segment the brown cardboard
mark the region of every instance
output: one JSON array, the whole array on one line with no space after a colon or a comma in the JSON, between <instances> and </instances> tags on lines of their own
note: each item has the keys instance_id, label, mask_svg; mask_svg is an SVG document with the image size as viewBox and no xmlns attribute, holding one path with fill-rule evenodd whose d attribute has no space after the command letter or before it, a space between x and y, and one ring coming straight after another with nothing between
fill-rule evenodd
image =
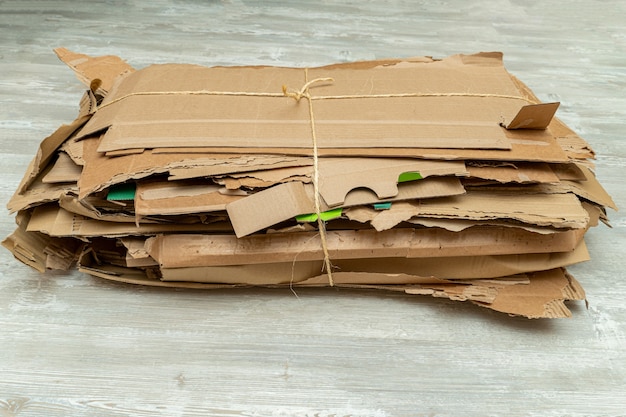
<instances>
[{"instance_id":1,"label":"brown cardboard","mask_svg":"<svg viewBox=\"0 0 626 417\"><path fill-rule=\"evenodd\" d=\"M93 57L73 52L65 48L56 48L54 51L60 60L67 64L71 68L73 69L78 79L89 88L94 80L101 80L97 88L99 93L104 96L110 91L116 78L122 75L134 72L134 68L117 56L109 56Z\"/></svg>"},{"instance_id":2,"label":"brown cardboard","mask_svg":"<svg viewBox=\"0 0 626 417\"><path fill-rule=\"evenodd\" d=\"M76 165L80 166L84 166L83 149L84 141L76 141L74 137L65 141L58 150L67 154Z\"/></svg>"},{"instance_id":3,"label":"brown cardboard","mask_svg":"<svg viewBox=\"0 0 626 417\"><path fill-rule=\"evenodd\" d=\"M513 163L472 161L466 163L468 173L470 178L494 181L501 183L519 183L523 184L532 183L552 183L559 182L560 178L555 174L550 165L543 163L523 163L525 162Z\"/></svg>"},{"instance_id":4,"label":"brown cardboard","mask_svg":"<svg viewBox=\"0 0 626 417\"><path fill-rule=\"evenodd\" d=\"M61 238L55 238L42 233L30 233L26 231L25 225L26 221L9 236L2 241L2 245L11 252L12 252L16 259L40 272L44 272L48 269L67 270L74 264L77 259L82 247L82 242L73 239Z\"/></svg>"},{"instance_id":5,"label":"brown cardboard","mask_svg":"<svg viewBox=\"0 0 626 417\"><path fill-rule=\"evenodd\" d=\"M562 181L562 185L572 192L580 197L593 202L601 206L609 207L617 211L618 209L611 197L602 186L597 179L594 173L588 168L582 165L577 165L584 177L584 181L576 181L568 180Z\"/></svg>"},{"instance_id":6,"label":"brown cardboard","mask_svg":"<svg viewBox=\"0 0 626 417\"><path fill-rule=\"evenodd\" d=\"M71 135L92 116L88 114L86 115L81 115L69 125L62 125L52 134L42 141L36 155L29 165L22 181L18 187L14 196L25 192L27 189L47 165L63 142L67 140Z\"/></svg>"},{"instance_id":7,"label":"brown cardboard","mask_svg":"<svg viewBox=\"0 0 626 417\"><path fill-rule=\"evenodd\" d=\"M228 204L226 208L237 237L242 237L292 218L302 214L315 212L315 204L303 184L299 182L290 182L275 186L242 199Z\"/></svg>"},{"instance_id":8,"label":"brown cardboard","mask_svg":"<svg viewBox=\"0 0 626 417\"><path fill-rule=\"evenodd\" d=\"M82 167L74 163L74 162L66 152L58 152L57 159L52 167L42 179L42 183L72 183L76 184L80 177L82 171Z\"/></svg>"},{"instance_id":9,"label":"brown cardboard","mask_svg":"<svg viewBox=\"0 0 626 417\"><path fill-rule=\"evenodd\" d=\"M568 163L566 164L550 164L551 169L557 176L561 180L583 181L587 180L584 174L576 163Z\"/></svg>"},{"instance_id":10,"label":"brown cardboard","mask_svg":"<svg viewBox=\"0 0 626 417\"><path fill-rule=\"evenodd\" d=\"M503 227L509 229L518 229L542 235L557 233L567 229L557 228L549 226L538 226L520 223L504 219L502 220L493 220L493 219L482 221L459 219L435 218L426 218L414 217L406 220L407 224L417 225L425 227L433 227L455 232L460 232L469 228L477 226ZM368 222L372 217L371 211L367 210L361 212L351 213L351 216L361 216L361 222ZM574 229L580 232L584 233L587 229ZM585 209L589 214L590 210L583 204ZM588 226L593 226L591 220Z\"/></svg>"},{"instance_id":11,"label":"brown cardboard","mask_svg":"<svg viewBox=\"0 0 626 417\"><path fill-rule=\"evenodd\" d=\"M66 195L60 196L58 200L58 206L62 209L74 214L77 214L86 218L105 221L107 222L128 223L135 223L136 219L134 215L122 212L112 213L101 212L92 205L87 200L78 200L75 195L67 194ZM149 221L144 220L144 223L149 223Z\"/></svg>"},{"instance_id":12,"label":"brown cardboard","mask_svg":"<svg viewBox=\"0 0 626 417\"><path fill-rule=\"evenodd\" d=\"M110 237L117 237L151 235L159 233L192 232L211 232L222 233L233 232L229 222L218 222L206 224L200 223L171 223L167 224L155 223L141 223L143 224L113 222L91 219L54 206L41 206L34 209L32 217L27 227L28 232L42 232L54 237L72 237L83 238L103 236Z\"/></svg>"},{"instance_id":13,"label":"brown cardboard","mask_svg":"<svg viewBox=\"0 0 626 417\"><path fill-rule=\"evenodd\" d=\"M83 198L92 193L103 190L113 184L125 182L131 179L139 179L158 174L169 173L172 180L186 179L232 173L279 167L311 165L312 161L308 158L267 155L217 154L204 155L198 154L154 154L148 151L142 154L109 158L97 152L98 139L84 140L84 152L83 156L85 163L79 184L80 189L79 198Z\"/></svg>"},{"instance_id":14,"label":"brown cardboard","mask_svg":"<svg viewBox=\"0 0 626 417\"><path fill-rule=\"evenodd\" d=\"M53 167L49 165L44 167L42 171L34 178L30 181L28 186L20 193L16 192L11 198L7 204L8 209L12 213L28 209L49 202L58 201L60 197L69 193L78 193L78 186L74 183L45 183L41 180L44 179Z\"/></svg>"},{"instance_id":15,"label":"brown cardboard","mask_svg":"<svg viewBox=\"0 0 626 417\"><path fill-rule=\"evenodd\" d=\"M558 318L571 317L571 313L564 302L568 300L581 300L586 297L579 283L562 269L558 269L489 280L476 280L441 285L449 281L426 277L406 276L404 282L417 282L417 284L389 285L343 283L352 281L371 282L384 281L385 274L349 273L337 273L337 287L349 289L372 289L404 292L410 295L424 295L440 298L447 298L457 301L469 301L480 306L512 315L517 315L532 318ZM142 270L106 265L95 265L85 262L89 256L84 256L79 271L98 277L130 284L193 289L236 289L240 285L226 284L215 284L181 281L163 281L150 277ZM327 276L319 276L303 282L287 284L293 292L304 286L327 286Z\"/></svg>"},{"instance_id":16,"label":"brown cardboard","mask_svg":"<svg viewBox=\"0 0 626 417\"><path fill-rule=\"evenodd\" d=\"M560 228L586 228L589 221L589 215L581 205L579 200L572 194L532 194L491 191L490 192L474 190L463 195L433 199L425 199L418 202L400 202L395 204L388 210L376 211L368 207L347 208L344 212L349 219L359 221L369 221L373 227L380 231L389 229L403 221L407 221L414 217L425 217L459 219L480 221L487 220L507 219L538 226L550 226Z\"/></svg>"},{"instance_id":17,"label":"brown cardboard","mask_svg":"<svg viewBox=\"0 0 626 417\"><path fill-rule=\"evenodd\" d=\"M379 284L404 284L407 272L419 271L419 277L435 277L439 279L474 279L493 278L567 266L589 260L589 256L584 241L580 241L574 251L538 254L493 255L477 256L455 256L431 258L381 258L341 259L332 261L333 266L340 272L351 272L384 274L387 278ZM285 285L302 281L321 274L323 261L303 261L293 260L289 262L268 263L261 265L241 265L171 268L160 268L163 280L198 282L244 285Z\"/></svg>"},{"instance_id":18,"label":"brown cardboard","mask_svg":"<svg viewBox=\"0 0 626 417\"><path fill-rule=\"evenodd\" d=\"M173 215L224 211L227 204L231 203L245 197L245 193L238 194L234 192L229 192L223 187L215 185L208 185L197 182L186 182L182 181L170 182L139 182L137 186L134 203L134 209L137 216L162 215Z\"/></svg>"},{"instance_id":19,"label":"brown cardboard","mask_svg":"<svg viewBox=\"0 0 626 417\"><path fill-rule=\"evenodd\" d=\"M327 207L334 207L345 204L345 200L349 192L358 188L366 188L374 192L378 200L382 200L397 196L399 192L397 183L400 175L404 173L419 173L422 178L451 175L463 177L468 175L463 162L459 161L433 161L395 158L325 158L320 160L318 169L320 193ZM300 176L307 177L300 182L310 183L313 175L313 167L307 167L287 168L232 174L236 178L252 176L272 185L282 182L298 180Z\"/></svg>"},{"instance_id":20,"label":"brown cardboard","mask_svg":"<svg viewBox=\"0 0 626 417\"><path fill-rule=\"evenodd\" d=\"M580 284L568 273L562 268L551 270L531 273L528 286L502 286L498 288L498 296L489 304L474 301L475 304L513 315L519 315L531 318L548 318L571 317L571 313L563 301L570 300L585 300L585 293Z\"/></svg>"},{"instance_id":21,"label":"brown cardboard","mask_svg":"<svg viewBox=\"0 0 626 417\"><path fill-rule=\"evenodd\" d=\"M504 126L509 130L522 129L546 129L551 122L560 104L561 103L544 103L540 104L523 106L510 122L504 122Z\"/></svg>"},{"instance_id":22,"label":"brown cardboard","mask_svg":"<svg viewBox=\"0 0 626 417\"><path fill-rule=\"evenodd\" d=\"M217 183L224 186L229 189L238 189L243 187L250 188L267 188L284 182L299 181L305 183L311 183L313 174L313 166L305 166L303 167L297 167L279 168L248 172L227 174L227 176L213 177L213 180Z\"/></svg>"},{"instance_id":23,"label":"brown cardboard","mask_svg":"<svg viewBox=\"0 0 626 417\"><path fill-rule=\"evenodd\" d=\"M413 148L418 147L509 149L508 133L498 126L503 113L517 113L526 103L500 62L477 55L471 61L457 56L440 61L374 67L363 70L347 66L307 70L297 69L262 67L205 68L187 65L155 65L128 75L109 94L93 119L79 135L86 136L110 127L98 150L102 152L137 148L142 149L170 146L171 140L163 134L172 130L179 139L178 146L283 147L288 143L276 143L275 136L279 125L282 137L289 137L288 147L311 148L307 106L281 94L283 85L299 88L309 79L332 77L333 82L323 81L311 87L315 95L316 129L319 133L319 147L363 148L378 144L384 132L385 147ZM464 73L465 86L461 88L449 81L453 78L458 79L459 70ZM203 108L201 113L189 112L190 108ZM179 73L178 79L167 76L173 72ZM198 106L185 106L193 100ZM360 111L353 113L356 101ZM251 96L247 93L262 94L266 96ZM362 116L376 113L376 118ZM330 137L334 138L332 143L325 141ZM494 64L483 65L490 59ZM381 114L381 106L388 110Z\"/></svg>"},{"instance_id":24,"label":"brown cardboard","mask_svg":"<svg viewBox=\"0 0 626 417\"><path fill-rule=\"evenodd\" d=\"M582 238L583 231L574 230L542 235L520 229L484 226L476 226L460 232L451 232L441 229L426 229L398 228L380 232L372 230L329 230L326 237L329 254L332 260L365 258L477 256L490 255L565 252L574 250ZM302 232L256 235L240 238L231 235L177 234L161 235L147 239L145 250L165 268L277 263L281 262L319 260L324 259L318 232Z\"/></svg>"},{"instance_id":25,"label":"brown cardboard","mask_svg":"<svg viewBox=\"0 0 626 417\"><path fill-rule=\"evenodd\" d=\"M416 172L423 178L435 175L452 175L463 176L467 175L464 163L457 161L433 161L402 159L370 158L325 158L319 161L319 184L320 194L327 206L331 208L342 205L349 192L357 188L366 188L374 192L378 198L382 200L394 197L398 194L398 179L401 173Z\"/></svg>"},{"instance_id":26,"label":"brown cardboard","mask_svg":"<svg viewBox=\"0 0 626 417\"><path fill-rule=\"evenodd\" d=\"M313 187L299 182L289 182L272 187L226 205L226 209L237 236L242 237L304 214L315 213L315 208ZM415 198L428 198L463 194L465 190L456 178L428 178L423 180L413 181L396 185L395 180L391 182L396 193L394 197L379 200L379 196L365 188L369 183L364 183L359 187L355 187L356 182L351 185L338 187L342 190L355 188L343 197L343 207L381 202L400 201ZM331 209L328 205L322 203L321 212ZM328 184L326 190L335 191ZM325 201L326 194L321 194Z\"/></svg>"}]
</instances>

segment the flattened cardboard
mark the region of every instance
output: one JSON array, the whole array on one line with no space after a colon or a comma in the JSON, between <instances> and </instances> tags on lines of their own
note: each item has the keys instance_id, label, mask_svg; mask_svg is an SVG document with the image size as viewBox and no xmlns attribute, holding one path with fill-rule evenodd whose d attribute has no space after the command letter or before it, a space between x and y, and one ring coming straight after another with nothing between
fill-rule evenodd
<instances>
[{"instance_id":1,"label":"flattened cardboard","mask_svg":"<svg viewBox=\"0 0 626 417\"><path fill-rule=\"evenodd\" d=\"M520 161L558 163L569 163L570 159L554 137L548 132L537 130L525 130L523 139L515 137L515 133L522 131L507 131L507 136L510 136L511 150L462 149L412 148L399 149L378 147L362 148L352 148L318 149L318 156L323 157L385 157L412 158L438 160L473 160L496 161ZM225 153L289 155L293 156L312 155L312 149L280 148L264 148L242 147L237 148L221 147L190 147L183 150L188 153ZM171 147L155 149L151 153L157 154L180 153L182 149Z\"/></svg>"},{"instance_id":2,"label":"flattened cardboard","mask_svg":"<svg viewBox=\"0 0 626 417\"><path fill-rule=\"evenodd\" d=\"M206 224L200 223L185 224L181 223L164 224L156 223L141 223L143 224L113 222L91 219L54 206L41 206L34 209L32 217L27 227L27 232L42 232L55 237L68 237L85 238L102 236L109 237L117 237L151 235L162 233L201 232L232 233L232 228L228 222L219 222Z\"/></svg>"},{"instance_id":3,"label":"flattened cardboard","mask_svg":"<svg viewBox=\"0 0 626 417\"><path fill-rule=\"evenodd\" d=\"M473 301L475 304L513 315L519 315L531 318L550 318L571 317L571 313L563 301L570 300L585 300L585 294L580 284L569 274L561 268L529 274L531 278L528 286L503 286L498 289L498 297L488 304Z\"/></svg>"},{"instance_id":4,"label":"flattened cardboard","mask_svg":"<svg viewBox=\"0 0 626 417\"><path fill-rule=\"evenodd\" d=\"M312 181L313 169L312 165L302 167L294 167L270 169L265 170L240 173L233 173L219 178L213 177L213 180L217 183L224 186L228 189L239 189L243 187L250 188L267 188L277 184L286 182L297 181L304 183L309 183Z\"/></svg>"},{"instance_id":5,"label":"flattened cardboard","mask_svg":"<svg viewBox=\"0 0 626 417\"><path fill-rule=\"evenodd\" d=\"M99 211L85 200L78 200L75 195L67 194L59 197L58 203L59 207L71 213L80 215L87 218L109 222L126 223L135 223L136 219L135 216L127 213L104 213Z\"/></svg>"},{"instance_id":6,"label":"flattened cardboard","mask_svg":"<svg viewBox=\"0 0 626 417\"><path fill-rule=\"evenodd\" d=\"M258 148L283 147L310 148L310 130L306 103L281 95L283 85L301 87L314 74L333 78L333 82L324 81L313 85L319 148L363 148L378 146L383 138L385 147L413 148L418 147L509 149L506 131L498 126L503 113L517 113L526 102L502 65L484 65L486 58L476 55L471 61L452 57L439 61L371 67L365 70L349 66L308 70L310 77L301 69L257 67L206 68L188 65L155 65L128 75L107 97L93 119L79 135L86 136L109 128L99 148L100 153L125 149L145 149L171 145L171 137L163 132L174 132L178 146L254 147ZM465 86L457 86L459 70L464 73ZM276 130L289 141L277 141ZM172 79L171 72L176 72L180 77ZM196 102L198 106L187 106L190 101ZM203 109L200 114L189 109Z\"/></svg>"},{"instance_id":7,"label":"flattened cardboard","mask_svg":"<svg viewBox=\"0 0 626 417\"><path fill-rule=\"evenodd\" d=\"M58 150L67 154L76 165L80 166L84 166L83 151L83 141L76 141L74 137L65 141Z\"/></svg>"},{"instance_id":8,"label":"flattened cardboard","mask_svg":"<svg viewBox=\"0 0 626 417\"><path fill-rule=\"evenodd\" d=\"M528 279L521 279L515 276L507 283L508 277L504 277L497 280L483 280L467 281L462 284L453 284L441 285L441 280L409 276L420 284L391 285L369 284L357 284L343 283L357 276L359 280L375 282L384 281L384 275L374 274L337 273L337 287L349 289L372 289L404 292L410 295L424 295L460 301L469 301L482 307L513 315L535 318L562 318L571 317L571 313L563 301L584 299L584 292L577 281L569 274L557 269L529 275ZM79 271L101 278L130 284L193 289L234 289L241 286L230 284L215 284L181 281L163 281L148 277L143 270L103 265L91 266L81 265ZM319 276L320 282L314 282L315 278L299 283L291 284L292 289L302 286L327 286L327 277ZM522 304L516 300L518 293L523 300ZM546 293L547 288L550 292Z\"/></svg>"},{"instance_id":9,"label":"flattened cardboard","mask_svg":"<svg viewBox=\"0 0 626 417\"><path fill-rule=\"evenodd\" d=\"M439 229L424 229L398 228L382 232L371 230L328 230L326 238L329 255L333 260L366 258L475 256L513 254L564 252L575 250L585 231L574 230L542 235L518 229L500 227L476 226L457 233ZM177 234L159 235L146 240L145 250L164 268L258 264L296 261L324 260L324 256L318 232L302 232L256 235L240 238L230 235Z\"/></svg>"},{"instance_id":10,"label":"flattened cardboard","mask_svg":"<svg viewBox=\"0 0 626 417\"><path fill-rule=\"evenodd\" d=\"M62 125L52 134L42 141L35 157L31 162L25 174L23 179L18 187L14 196L25 192L30 185L34 182L37 177L47 166L50 160L55 154L58 148L81 126L92 116L90 115L79 115L78 118L68 125Z\"/></svg>"},{"instance_id":11,"label":"flattened cardboard","mask_svg":"<svg viewBox=\"0 0 626 417\"><path fill-rule=\"evenodd\" d=\"M380 284L389 285L406 283L406 274L413 271L418 272L420 277L434 277L440 279L460 279L464 280L494 278L562 267L590 260L584 241L581 241L574 251L542 254L533 254L424 258L378 258L333 260L332 264L338 271L345 272L374 273L385 274L386 278ZM286 285L297 283L321 274L323 261L294 261L289 262L269 263L261 265L242 265L174 268L160 268L163 280L245 285Z\"/></svg>"},{"instance_id":12,"label":"flattened cardboard","mask_svg":"<svg viewBox=\"0 0 626 417\"><path fill-rule=\"evenodd\" d=\"M559 180L583 181L587 180L584 174L576 163L564 163L562 164L550 164L550 167L554 173L558 176Z\"/></svg>"},{"instance_id":13,"label":"flattened cardboard","mask_svg":"<svg viewBox=\"0 0 626 417\"><path fill-rule=\"evenodd\" d=\"M414 217L407 220L407 223L420 226L440 228L454 232L460 232L469 228L477 226L503 227L509 229L518 229L542 235L562 232L567 229L549 227L551 226L537 226L515 222L508 220L488 220L482 221L458 219L430 218L424 218ZM372 218L371 211L367 210L363 215L364 219L359 221L368 222ZM589 214L590 211L583 202L583 206ZM584 233L586 229L574 229L580 232ZM593 226L591 219L588 226ZM351 217L354 214L350 213Z\"/></svg>"},{"instance_id":14,"label":"flattened cardboard","mask_svg":"<svg viewBox=\"0 0 626 417\"><path fill-rule=\"evenodd\" d=\"M545 163L495 163L475 162L466 163L468 173L470 178L480 179L494 181L501 183L519 183L523 184L530 183L554 183L559 182L560 178L556 175L549 165Z\"/></svg>"},{"instance_id":15,"label":"flattened cardboard","mask_svg":"<svg viewBox=\"0 0 626 417\"><path fill-rule=\"evenodd\" d=\"M55 238L42 233L28 233L25 228L26 221L9 236L2 241L2 245L12 253L16 259L38 271L44 273L47 269L68 270L75 263L81 250L82 246L81 242L73 239Z\"/></svg>"},{"instance_id":16,"label":"flattened cardboard","mask_svg":"<svg viewBox=\"0 0 626 417\"><path fill-rule=\"evenodd\" d=\"M138 182L134 202L134 209L137 216L162 215L173 215L224 211L227 204L234 202L246 196L244 195L225 194L222 187L214 185L203 185L196 183L185 183L178 182Z\"/></svg>"},{"instance_id":17,"label":"flattened cardboard","mask_svg":"<svg viewBox=\"0 0 626 417\"><path fill-rule=\"evenodd\" d=\"M72 183L76 184L80 177L83 168L79 166L64 152L58 152L57 159L52 167L42 179L42 183Z\"/></svg>"},{"instance_id":18,"label":"flattened cardboard","mask_svg":"<svg viewBox=\"0 0 626 417\"><path fill-rule=\"evenodd\" d=\"M609 207L614 210L618 211L618 208L611 197L601 185L592 171L588 168L582 165L578 165L579 170L585 177L584 181L572 181L568 180L562 181L562 184L569 190L580 197L593 202L601 206Z\"/></svg>"},{"instance_id":19,"label":"flattened cardboard","mask_svg":"<svg viewBox=\"0 0 626 417\"><path fill-rule=\"evenodd\" d=\"M290 182L275 186L226 205L226 209L237 237L242 237L277 224L287 219L294 218L298 215L315 212L315 205L303 184L299 182Z\"/></svg>"},{"instance_id":20,"label":"flattened cardboard","mask_svg":"<svg viewBox=\"0 0 626 417\"><path fill-rule=\"evenodd\" d=\"M572 194L530 194L493 190L488 192L474 190L463 195L421 200L417 202L402 202L394 204L389 210L379 211L374 211L366 207L359 207L355 209L346 209L344 212L349 219L359 221L369 221L373 227L380 231L386 230L414 217L462 219L476 221L506 219L512 220L533 225L566 228L583 229L587 227L590 217L576 196Z\"/></svg>"},{"instance_id":21,"label":"flattened cardboard","mask_svg":"<svg viewBox=\"0 0 626 417\"><path fill-rule=\"evenodd\" d=\"M39 175L31 181L28 187L21 193L15 193L7 203L7 207L11 213L17 212L22 210L26 210L45 203L57 201L64 195L71 193L78 193L78 186L74 183L43 183L41 178L45 178L53 166L46 166Z\"/></svg>"},{"instance_id":22,"label":"flattened cardboard","mask_svg":"<svg viewBox=\"0 0 626 417\"><path fill-rule=\"evenodd\" d=\"M282 157L271 155L214 154L209 155L191 154L154 154L148 151L142 154L109 158L97 152L98 140L94 139L84 140L84 157L85 163L79 184L79 198L83 199L88 195L106 188L114 184L125 182L131 179L141 179L152 175L169 173L172 180L186 179L239 172L254 171L265 168L308 165L312 164L311 158L294 157Z\"/></svg>"},{"instance_id":23,"label":"flattened cardboard","mask_svg":"<svg viewBox=\"0 0 626 417\"><path fill-rule=\"evenodd\" d=\"M396 184L398 192L394 197L381 199L372 191L366 188L361 187L353 189L346 195L344 200L340 207L348 207L378 203L398 202L399 201L459 195L464 194L465 190L461 183L457 178L451 177L429 177L421 180L405 182ZM313 192L309 185L310 192L311 196Z\"/></svg>"}]
</instances>

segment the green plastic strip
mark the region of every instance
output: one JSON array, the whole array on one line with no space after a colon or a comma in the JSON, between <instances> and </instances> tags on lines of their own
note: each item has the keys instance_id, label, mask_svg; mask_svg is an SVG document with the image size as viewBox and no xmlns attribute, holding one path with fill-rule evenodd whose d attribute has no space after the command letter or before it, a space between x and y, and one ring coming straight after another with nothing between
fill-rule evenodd
<instances>
[{"instance_id":1,"label":"green plastic strip","mask_svg":"<svg viewBox=\"0 0 626 417\"><path fill-rule=\"evenodd\" d=\"M391 202L386 202L388 203L376 203L373 205L375 210L387 210L391 208L392 204Z\"/></svg>"},{"instance_id":2,"label":"green plastic strip","mask_svg":"<svg viewBox=\"0 0 626 417\"><path fill-rule=\"evenodd\" d=\"M136 191L136 183L124 183L122 184L113 185L109 190L107 196L107 200L112 201L110 200L121 201L134 200Z\"/></svg>"},{"instance_id":3,"label":"green plastic strip","mask_svg":"<svg viewBox=\"0 0 626 417\"><path fill-rule=\"evenodd\" d=\"M342 213L342 208L337 208L320 213L322 221L328 221L337 218L341 217ZM304 214L295 217L298 222L317 222L317 217L316 213L311 213L309 214Z\"/></svg>"},{"instance_id":4,"label":"green plastic strip","mask_svg":"<svg viewBox=\"0 0 626 417\"><path fill-rule=\"evenodd\" d=\"M419 172L404 172L399 175L397 183L398 182L399 183L417 180L423 179Z\"/></svg>"}]
</instances>

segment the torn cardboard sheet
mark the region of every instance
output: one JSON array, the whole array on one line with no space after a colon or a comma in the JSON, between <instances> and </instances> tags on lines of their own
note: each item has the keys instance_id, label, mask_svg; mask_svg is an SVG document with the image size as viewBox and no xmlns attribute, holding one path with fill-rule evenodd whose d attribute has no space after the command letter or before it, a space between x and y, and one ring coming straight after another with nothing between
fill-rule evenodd
<instances>
[{"instance_id":1,"label":"torn cardboard sheet","mask_svg":"<svg viewBox=\"0 0 626 417\"><path fill-rule=\"evenodd\" d=\"M373 230L332 230L327 233L327 246L332 260L367 258L473 256L511 254L566 252L574 250L582 239L584 231L572 230L543 235L519 229L484 226L475 226L460 232L451 232L441 229L424 229L398 228L380 232ZM298 233L280 233L237 238L231 235L177 234L161 235L147 239L145 250L164 268L176 268L188 266L213 266L272 263L295 261L321 260L325 257L322 252L319 232L302 232Z\"/></svg>"},{"instance_id":2,"label":"torn cardboard sheet","mask_svg":"<svg viewBox=\"0 0 626 417\"><path fill-rule=\"evenodd\" d=\"M544 163L491 163L479 161L472 161L466 164L469 178L495 181L501 183L554 183L560 180L548 164Z\"/></svg>"},{"instance_id":3,"label":"torn cardboard sheet","mask_svg":"<svg viewBox=\"0 0 626 417\"><path fill-rule=\"evenodd\" d=\"M532 225L562 228L586 228L590 217L574 194L531 194L519 193L515 195L505 192L495 192L473 191L460 196L446 197L434 199L426 199L415 202L400 202L392 205L389 210L378 211L370 207L347 208L343 213L352 220L370 223L376 230L381 231L389 229L404 221L408 221L415 217L459 219L472 221L507 219Z\"/></svg>"},{"instance_id":4,"label":"torn cardboard sheet","mask_svg":"<svg viewBox=\"0 0 626 417\"><path fill-rule=\"evenodd\" d=\"M202 223L143 223L138 225L128 222L110 222L88 218L57 207L43 206L36 208L26 230L32 232L42 232L55 237L74 237L82 239L101 236L116 237L150 235L161 233L176 232L213 232L217 233L232 232L232 228L227 221L218 221L206 224Z\"/></svg>"},{"instance_id":5,"label":"torn cardboard sheet","mask_svg":"<svg viewBox=\"0 0 626 417\"><path fill-rule=\"evenodd\" d=\"M109 158L97 152L98 139L83 140L85 165L79 183L80 189L79 198L83 198L90 194L104 189L114 184L140 179L159 174L169 174L171 180L178 180L219 175L263 169L312 165L311 159L299 157L286 157L270 155L212 154L208 155L196 154L160 154L156 155L148 151L141 154Z\"/></svg>"}]
</instances>

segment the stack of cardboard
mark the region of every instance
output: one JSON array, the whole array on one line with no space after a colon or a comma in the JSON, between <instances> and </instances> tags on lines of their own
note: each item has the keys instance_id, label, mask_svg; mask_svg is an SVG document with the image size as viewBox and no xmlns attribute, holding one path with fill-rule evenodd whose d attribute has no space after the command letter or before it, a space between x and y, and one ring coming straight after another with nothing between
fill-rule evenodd
<instances>
[{"instance_id":1,"label":"stack of cardboard","mask_svg":"<svg viewBox=\"0 0 626 417\"><path fill-rule=\"evenodd\" d=\"M189 65L156 65L136 71L118 57L88 57L60 48L55 51L90 88L83 97L78 118L45 139L8 207L17 214L18 229L2 243L21 261L39 270L68 268L76 262L85 273L118 281L163 286L205 288L248 286L334 286L384 289L468 301L506 313L531 317L562 317L570 314L563 301L584 298L582 287L563 267L589 259L583 238L587 229L606 219L605 208L615 205L591 172L593 153L587 143L554 117L558 103L540 103L530 90L503 68L501 53L458 55L441 60L418 58L353 63L306 69L269 67L205 67Z\"/></svg>"}]
</instances>

